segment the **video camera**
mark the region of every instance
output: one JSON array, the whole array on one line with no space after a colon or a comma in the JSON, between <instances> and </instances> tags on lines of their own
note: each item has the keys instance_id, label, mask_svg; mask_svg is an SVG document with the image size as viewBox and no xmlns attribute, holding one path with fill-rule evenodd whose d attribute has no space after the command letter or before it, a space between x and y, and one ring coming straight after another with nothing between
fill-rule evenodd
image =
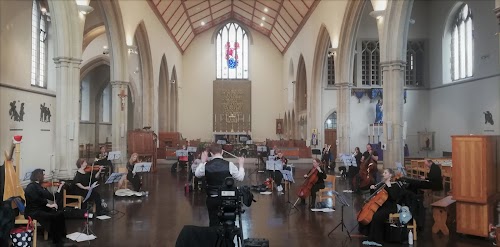
<instances>
[{"instance_id":1,"label":"video camera","mask_svg":"<svg viewBox=\"0 0 500 247\"><path fill-rule=\"evenodd\" d=\"M232 177L225 178L224 184L220 187L218 191L218 195L221 201L220 205L221 205L219 213L219 218L221 222L232 221L233 223L236 219L236 216L245 212L241 208L241 200L242 194L240 190L234 185L235 181Z\"/></svg>"}]
</instances>

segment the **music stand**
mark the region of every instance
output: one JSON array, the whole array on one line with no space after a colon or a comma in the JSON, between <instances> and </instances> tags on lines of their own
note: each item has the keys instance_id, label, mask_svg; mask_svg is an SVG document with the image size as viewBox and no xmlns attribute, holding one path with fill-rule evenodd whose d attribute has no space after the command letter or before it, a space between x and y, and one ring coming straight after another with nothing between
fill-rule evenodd
<instances>
[{"instance_id":1,"label":"music stand","mask_svg":"<svg viewBox=\"0 0 500 247\"><path fill-rule=\"evenodd\" d=\"M311 149L312 155L315 155L315 158L317 158L317 155L321 155L322 154L320 149Z\"/></svg>"},{"instance_id":2,"label":"music stand","mask_svg":"<svg viewBox=\"0 0 500 247\"><path fill-rule=\"evenodd\" d=\"M112 173L108 178L105 183L106 184L112 184L120 181L125 174L126 173ZM115 198L114 191L113 189L113 194L112 198L113 202L113 206L112 209L109 214L114 215L120 213L124 213L115 209Z\"/></svg>"},{"instance_id":3,"label":"music stand","mask_svg":"<svg viewBox=\"0 0 500 247\"><path fill-rule=\"evenodd\" d=\"M345 197L341 194L335 191L332 191L333 194L335 194L337 201L341 202L342 206L341 207L341 220L337 226L331 230L328 234L329 237L330 235L330 234L340 226L341 226L342 233L345 227L348 236L351 241L352 239L350 233L344 221L344 207L348 207L350 206Z\"/></svg>"},{"instance_id":4,"label":"music stand","mask_svg":"<svg viewBox=\"0 0 500 247\"><path fill-rule=\"evenodd\" d=\"M227 143L227 141L225 140L217 140L217 142L216 143L220 145L223 145Z\"/></svg>"},{"instance_id":5,"label":"music stand","mask_svg":"<svg viewBox=\"0 0 500 247\"><path fill-rule=\"evenodd\" d=\"M293 176L293 172L288 170L281 170L279 171L283 174L283 178L284 180L289 182L290 183L295 183ZM289 204L290 207L289 212L289 216L291 213L292 209L297 209L295 210L300 211L298 207L293 203L290 200L290 186L289 189L287 191L287 202L285 203Z\"/></svg>"},{"instance_id":6,"label":"music stand","mask_svg":"<svg viewBox=\"0 0 500 247\"><path fill-rule=\"evenodd\" d=\"M152 164L152 162L143 162L141 163L136 163L134 166L133 172L137 173L144 172L150 172Z\"/></svg>"},{"instance_id":7,"label":"music stand","mask_svg":"<svg viewBox=\"0 0 500 247\"><path fill-rule=\"evenodd\" d=\"M263 161L263 156L266 152L267 154L267 146L257 146L256 149L259 157L258 159L258 163L259 171L257 172L264 172L264 170L260 170L261 161L261 157Z\"/></svg>"},{"instance_id":8,"label":"music stand","mask_svg":"<svg viewBox=\"0 0 500 247\"><path fill-rule=\"evenodd\" d=\"M197 147L190 146L188 147L187 148L188 153L196 153L197 151Z\"/></svg>"}]
</instances>

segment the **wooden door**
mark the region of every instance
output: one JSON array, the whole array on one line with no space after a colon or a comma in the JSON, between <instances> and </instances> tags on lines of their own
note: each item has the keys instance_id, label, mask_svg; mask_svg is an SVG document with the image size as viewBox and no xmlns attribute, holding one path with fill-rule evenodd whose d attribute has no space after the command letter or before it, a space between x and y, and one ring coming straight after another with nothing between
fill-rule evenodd
<instances>
[{"instance_id":1,"label":"wooden door","mask_svg":"<svg viewBox=\"0 0 500 247\"><path fill-rule=\"evenodd\" d=\"M332 145L330 150L333 155L334 158L337 157L337 146L336 148L337 133L336 129L325 129L325 144Z\"/></svg>"}]
</instances>

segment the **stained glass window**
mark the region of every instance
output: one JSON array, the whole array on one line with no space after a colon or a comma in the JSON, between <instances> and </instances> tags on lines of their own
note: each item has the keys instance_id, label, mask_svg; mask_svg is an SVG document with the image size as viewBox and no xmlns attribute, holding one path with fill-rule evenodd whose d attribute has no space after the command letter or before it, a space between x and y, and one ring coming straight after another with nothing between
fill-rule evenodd
<instances>
[{"instance_id":1,"label":"stained glass window","mask_svg":"<svg viewBox=\"0 0 500 247\"><path fill-rule=\"evenodd\" d=\"M248 37L244 29L236 23L228 23L218 31L216 40L217 64L217 79L248 79L248 54L249 44Z\"/></svg>"}]
</instances>

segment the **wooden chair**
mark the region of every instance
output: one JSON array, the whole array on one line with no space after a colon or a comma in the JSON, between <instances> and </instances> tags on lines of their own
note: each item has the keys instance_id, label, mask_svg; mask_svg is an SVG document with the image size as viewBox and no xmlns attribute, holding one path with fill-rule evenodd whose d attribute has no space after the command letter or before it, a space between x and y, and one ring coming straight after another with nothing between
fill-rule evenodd
<instances>
[{"instance_id":1,"label":"wooden chair","mask_svg":"<svg viewBox=\"0 0 500 247\"><path fill-rule=\"evenodd\" d=\"M82 209L82 207L83 197L79 195L73 195L67 194L66 189L63 189L63 208L68 207L72 207L80 209ZM94 203L93 208L93 212L96 212L96 206ZM71 200L69 203L68 200Z\"/></svg>"},{"instance_id":2,"label":"wooden chair","mask_svg":"<svg viewBox=\"0 0 500 247\"><path fill-rule=\"evenodd\" d=\"M407 224L407 228L412 230L414 242L415 241L417 240L417 225L415 219L413 219ZM391 223L399 222L399 213L394 213L396 214L389 214L389 217L388 222Z\"/></svg>"},{"instance_id":3,"label":"wooden chair","mask_svg":"<svg viewBox=\"0 0 500 247\"><path fill-rule=\"evenodd\" d=\"M333 175L327 175L327 177L325 180L325 187L324 189L320 189L317 193L318 193L318 200L319 202L323 201L323 199L331 198L332 200L332 205L335 205L335 195L331 192L335 190L335 185L336 177ZM327 186L330 185L327 183L331 183L331 186ZM324 193L329 193L325 195L324 194Z\"/></svg>"}]
</instances>

